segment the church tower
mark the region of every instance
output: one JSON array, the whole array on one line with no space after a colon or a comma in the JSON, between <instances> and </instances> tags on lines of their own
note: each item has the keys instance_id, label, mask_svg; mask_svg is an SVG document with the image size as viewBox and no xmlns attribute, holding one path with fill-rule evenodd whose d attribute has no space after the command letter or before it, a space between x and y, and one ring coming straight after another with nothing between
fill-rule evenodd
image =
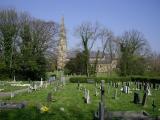
<instances>
[{"instance_id":1,"label":"church tower","mask_svg":"<svg viewBox=\"0 0 160 120\"><path fill-rule=\"evenodd\" d=\"M57 64L57 69L59 70L63 70L65 65L67 53L67 45L66 36L66 32L64 24L64 17L62 17L60 28L60 32L58 45L58 49Z\"/></svg>"}]
</instances>

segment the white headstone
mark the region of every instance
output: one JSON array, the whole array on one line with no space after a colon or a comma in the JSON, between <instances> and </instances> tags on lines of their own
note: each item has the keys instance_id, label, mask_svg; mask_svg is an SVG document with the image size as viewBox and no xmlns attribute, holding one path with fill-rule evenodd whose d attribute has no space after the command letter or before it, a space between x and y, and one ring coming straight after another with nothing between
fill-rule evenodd
<instances>
[{"instance_id":1,"label":"white headstone","mask_svg":"<svg viewBox=\"0 0 160 120\"><path fill-rule=\"evenodd\" d=\"M48 86L47 82L46 84L45 82L45 88L49 87Z\"/></svg>"},{"instance_id":2,"label":"white headstone","mask_svg":"<svg viewBox=\"0 0 160 120\"><path fill-rule=\"evenodd\" d=\"M88 89L87 94L86 103L89 104L90 102L90 98L89 91Z\"/></svg>"},{"instance_id":3,"label":"white headstone","mask_svg":"<svg viewBox=\"0 0 160 120\"><path fill-rule=\"evenodd\" d=\"M40 86L42 89L43 85L43 78L41 78Z\"/></svg>"},{"instance_id":4,"label":"white headstone","mask_svg":"<svg viewBox=\"0 0 160 120\"><path fill-rule=\"evenodd\" d=\"M130 88L128 86L124 86L123 88L123 92L129 94L130 92Z\"/></svg>"},{"instance_id":5,"label":"white headstone","mask_svg":"<svg viewBox=\"0 0 160 120\"><path fill-rule=\"evenodd\" d=\"M95 96L98 96L99 94L97 90L97 88L95 88Z\"/></svg>"},{"instance_id":6,"label":"white headstone","mask_svg":"<svg viewBox=\"0 0 160 120\"><path fill-rule=\"evenodd\" d=\"M11 93L11 97L12 99L15 95L12 91Z\"/></svg>"},{"instance_id":7,"label":"white headstone","mask_svg":"<svg viewBox=\"0 0 160 120\"><path fill-rule=\"evenodd\" d=\"M16 82L15 75L14 76L14 82Z\"/></svg>"},{"instance_id":8,"label":"white headstone","mask_svg":"<svg viewBox=\"0 0 160 120\"><path fill-rule=\"evenodd\" d=\"M61 81L64 86L65 84L65 77L61 77Z\"/></svg>"},{"instance_id":9,"label":"white headstone","mask_svg":"<svg viewBox=\"0 0 160 120\"><path fill-rule=\"evenodd\" d=\"M34 86L34 90L37 90L37 85L35 84Z\"/></svg>"},{"instance_id":10,"label":"white headstone","mask_svg":"<svg viewBox=\"0 0 160 120\"><path fill-rule=\"evenodd\" d=\"M150 89L147 89L147 95L150 96L152 95Z\"/></svg>"}]
</instances>

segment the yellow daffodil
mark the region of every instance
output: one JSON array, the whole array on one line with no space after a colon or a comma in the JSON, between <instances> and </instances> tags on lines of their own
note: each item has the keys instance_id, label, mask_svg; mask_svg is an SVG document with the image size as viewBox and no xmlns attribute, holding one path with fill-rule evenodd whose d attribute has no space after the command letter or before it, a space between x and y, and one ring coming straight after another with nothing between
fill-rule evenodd
<instances>
[{"instance_id":1,"label":"yellow daffodil","mask_svg":"<svg viewBox=\"0 0 160 120\"><path fill-rule=\"evenodd\" d=\"M41 113L44 113L49 111L49 108L45 106L42 106L40 109Z\"/></svg>"}]
</instances>

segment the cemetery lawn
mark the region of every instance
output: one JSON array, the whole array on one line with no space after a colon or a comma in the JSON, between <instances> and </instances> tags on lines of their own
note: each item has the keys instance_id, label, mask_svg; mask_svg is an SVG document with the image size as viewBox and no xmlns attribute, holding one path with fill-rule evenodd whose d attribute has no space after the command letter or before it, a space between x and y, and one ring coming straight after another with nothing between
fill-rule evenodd
<instances>
[{"instance_id":1,"label":"cemetery lawn","mask_svg":"<svg viewBox=\"0 0 160 120\"><path fill-rule=\"evenodd\" d=\"M62 88L55 92L54 89L55 85L51 85L47 87L49 88L44 88L41 90L30 93L26 93L19 95L18 94L15 98L9 99L11 98L4 98L3 101L21 102L26 101L28 106L24 109L12 110L6 110L0 111L0 118L3 120L53 120L51 119L58 120L92 120L94 115L94 113L98 108L98 104L100 100L100 96L95 97L95 84L84 84L82 85L86 88L90 90L91 103L89 104L84 103L83 95L83 91L77 89L77 84L75 83L69 83L63 88ZM105 103L107 107L107 110L112 111L140 111L144 110L146 111L152 116L160 115L160 111L157 109L160 109L160 92L155 90L151 90L152 96L148 96L147 102L146 106L142 107L141 105L136 105L132 102L133 100L133 93L129 94L123 94L125 93L120 94L120 86L118 89L118 94L117 99L113 99L113 96L116 89L111 87L109 92L108 94L107 86L105 86ZM48 113L40 113L39 109L41 105L46 105L49 109ZM48 103L47 100L47 94L52 91L53 98L56 101ZM152 111L152 101L154 98L155 102L155 103L157 107L155 108L155 112ZM144 92L140 92L140 97L142 100L143 93Z\"/></svg>"}]
</instances>

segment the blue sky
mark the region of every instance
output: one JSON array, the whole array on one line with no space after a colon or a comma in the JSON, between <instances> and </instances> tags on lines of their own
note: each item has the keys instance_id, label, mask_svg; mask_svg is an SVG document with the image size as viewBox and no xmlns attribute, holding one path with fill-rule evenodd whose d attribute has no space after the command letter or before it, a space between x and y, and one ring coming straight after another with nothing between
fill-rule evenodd
<instances>
[{"instance_id":1,"label":"blue sky","mask_svg":"<svg viewBox=\"0 0 160 120\"><path fill-rule=\"evenodd\" d=\"M160 52L160 0L0 0L0 8L6 8L8 7L17 9L19 11L25 11L29 13L34 17L46 20L52 20L58 22L60 22L62 16L66 17L65 18L65 23L67 30L67 35L69 48L71 48L75 46L79 42L75 36L74 35L74 31L76 26L77 26L83 22L87 21L96 22L96 21L103 25L104 25L113 31L115 35L120 35L125 31L133 29L135 29L143 33L146 39L147 39L153 50L154 51Z\"/></svg>"}]
</instances>

